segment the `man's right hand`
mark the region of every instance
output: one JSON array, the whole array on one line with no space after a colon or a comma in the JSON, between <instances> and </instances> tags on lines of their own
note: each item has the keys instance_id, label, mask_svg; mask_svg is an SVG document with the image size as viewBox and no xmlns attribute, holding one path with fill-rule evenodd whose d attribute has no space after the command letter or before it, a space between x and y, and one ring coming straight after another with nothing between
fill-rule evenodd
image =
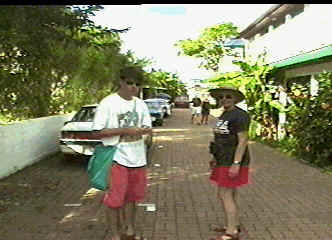
<instances>
[{"instance_id":1,"label":"man's right hand","mask_svg":"<svg viewBox=\"0 0 332 240\"><path fill-rule=\"evenodd\" d=\"M125 130L125 134L123 135L134 136L140 136L146 134L147 130L148 129L140 128L126 128Z\"/></svg>"}]
</instances>

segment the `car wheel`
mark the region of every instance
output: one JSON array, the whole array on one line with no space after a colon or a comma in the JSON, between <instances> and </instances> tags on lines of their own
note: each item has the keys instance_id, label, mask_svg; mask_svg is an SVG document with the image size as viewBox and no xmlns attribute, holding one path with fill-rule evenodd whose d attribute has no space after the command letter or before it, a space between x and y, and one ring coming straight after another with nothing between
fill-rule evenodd
<instances>
[{"instance_id":1,"label":"car wheel","mask_svg":"<svg viewBox=\"0 0 332 240\"><path fill-rule=\"evenodd\" d=\"M71 163L78 162L88 162L91 156L83 155L78 155L66 154L62 154L62 160L64 163L68 163L73 162Z\"/></svg>"},{"instance_id":2,"label":"car wheel","mask_svg":"<svg viewBox=\"0 0 332 240\"><path fill-rule=\"evenodd\" d=\"M163 111L165 118L168 117L167 108L163 108Z\"/></svg>"},{"instance_id":3,"label":"car wheel","mask_svg":"<svg viewBox=\"0 0 332 240\"><path fill-rule=\"evenodd\" d=\"M160 119L157 124L158 126L162 126L163 124L163 119Z\"/></svg>"},{"instance_id":4,"label":"car wheel","mask_svg":"<svg viewBox=\"0 0 332 240\"><path fill-rule=\"evenodd\" d=\"M72 161L73 160L75 156L74 156L70 154L62 154L62 157L63 161Z\"/></svg>"}]
</instances>

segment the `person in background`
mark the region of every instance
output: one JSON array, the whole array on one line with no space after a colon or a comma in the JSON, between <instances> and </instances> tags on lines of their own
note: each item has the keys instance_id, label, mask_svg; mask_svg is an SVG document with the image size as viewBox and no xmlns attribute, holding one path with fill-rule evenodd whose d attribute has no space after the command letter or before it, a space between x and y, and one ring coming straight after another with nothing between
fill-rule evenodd
<instances>
[{"instance_id":1,"label":"person in background","mask_svg":"<svg viewBox=\"0 0 332 240\"><path fill-rule=\"evenodd\" d=\"M116 145L117 149L113 158L113 163L109 175L109 188L105 193L102 199L103 204L106 206L106 218L111 231L104 240L139 239L135 230L136 203L144 199L147 182L146 170L145 167L147 162L143 137L144 134L152 134L152 124L148 108L144 101L136 97L143 79L142 73L138 68L132 67L125 67L120 72L119 88L117 92L106 97L98 105L93 124L94 135L102 140L104 145ZM127 223L124 223L123 214L125 212Z\"/></svg>"},{"instance_id":2,"label":"person in background","mask_svg":"<svg viewBox=\"0 0 332 240\"><path fill-rule=\"evenodd\" d=\"M206 98L205 98L202 103L201 108L202 109L201 114L202 115L201 120L201 124L206 124L206 125L208 124L208 120L210 112L210 104L208 99Z\"/></svg>"},{"instance_id":3,"label":"person in background","mask_svg":"<svg viewBox=\"0 0 332 240\"><path fill-rule=\"evenodd\" d=\"M197 97L194 97L190 103L191 109L191 124L196 124L197 122L198 126L200 124L199 117L201 113L201 99Z\"/></svg>"},{"instance_id":4,"label":"person in background","mask_svg":"<svg viewBox=\"0 0 332 240\"><path fill-rule=\"evenodd\" d=\"M237 192L239 188L244 186L249 183L249 164L250 160L248 148L248 132L250 121L248 113L235 105L245 98L243 94L233 86L224 86L217 89L210 90L211 95L219 100L224 109L223 113L219 117L213 130L214 136L214 141L210 143L210 153L214 156L210 162L210 166L212 170L210 178L211 183L218 187L218 192L217 197L221 200L222 208L225 214L225 225L214 230L222 234L214 239L219 240L238 240L240 231L239 212L237 198Z\"/></svg>"}]
</instances>

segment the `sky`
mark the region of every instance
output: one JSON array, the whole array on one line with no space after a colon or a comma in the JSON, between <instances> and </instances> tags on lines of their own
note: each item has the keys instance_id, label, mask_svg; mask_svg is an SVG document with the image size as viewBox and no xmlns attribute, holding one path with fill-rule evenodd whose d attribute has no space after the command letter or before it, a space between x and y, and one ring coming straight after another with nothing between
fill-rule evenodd
<instances>
[{"instance_id":1,"label":"sky","mask_svg":"<svg viewBox=\"0 0 332 240\"><path fill-rule=\"evenodd\" d=\"M193 79L205 79L214 75L213 73L203 69L198 68L200 61L199 59L186 56L178 56L178 50L174 45L177 41L187 39L196 39L200 34L204 28L225 22L230 22L239 27L240 31L244 29L275 4L174 4L144 4L140 5L102 5L105 9L96 13L95 17L91 18L96 24L115 29L131 28L128 32L119 34L124 43L122 51L132 50L137 57L152 59L153 63L152 67L173 73L177 73L182 81L187 82Z\"/></svg>"}]
</instances>

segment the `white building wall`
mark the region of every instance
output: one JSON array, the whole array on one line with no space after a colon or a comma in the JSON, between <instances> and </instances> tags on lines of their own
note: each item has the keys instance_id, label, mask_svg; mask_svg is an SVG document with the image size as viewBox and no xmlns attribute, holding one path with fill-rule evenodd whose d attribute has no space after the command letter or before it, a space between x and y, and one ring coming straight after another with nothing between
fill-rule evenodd
<instances>
[{"instance_id":1,"label":"white building wall","mask_svg":"<svg viewBox=\"0 0 332 240\"><path fill-rule=\"evenodd\" d=\"M296 55L316 49L317 49L332 43L332 31L329 30L332 22L332 4L311 4L305 8L303 12L289 20L289 21L281 25L277 28L257 38L250 43L248 49L248 54L254 57L263 52L264 48L268 51L267 60L268 64L274 62Z\"/></svg>"},{"instance_id":2,"label":"white building wall","mask_svg":"<svg viewBox=\"0 0 332 240\"><path fill-rule=\"evenodd\" d=\"M241 71L241 68L237 65L233 64L233 61L237 59L239 59L238 58L231 56L225 56L223 59L222 63L220 65L221 70L220 73L225 73L237 71ZM240 47L240 51L243 51L242 47L241 49ZM237 48L236 50L238 50Z\"/></svg>"},{"instance_id":3,"label":"white building wall","mask_svg":"<svg viewBox=\"0 0 332 240\"><path fill-rule=\"evenodd\" d=\"M2 126L0 126L0 147L1 151L0 166L0 179L5 177L19 170L40 160L50 154L59 151L58 138L61 128L65 121L69 120L72 115L57 115L59 116L44 117L20 122Z\"/></svg>"}]
</instances>

